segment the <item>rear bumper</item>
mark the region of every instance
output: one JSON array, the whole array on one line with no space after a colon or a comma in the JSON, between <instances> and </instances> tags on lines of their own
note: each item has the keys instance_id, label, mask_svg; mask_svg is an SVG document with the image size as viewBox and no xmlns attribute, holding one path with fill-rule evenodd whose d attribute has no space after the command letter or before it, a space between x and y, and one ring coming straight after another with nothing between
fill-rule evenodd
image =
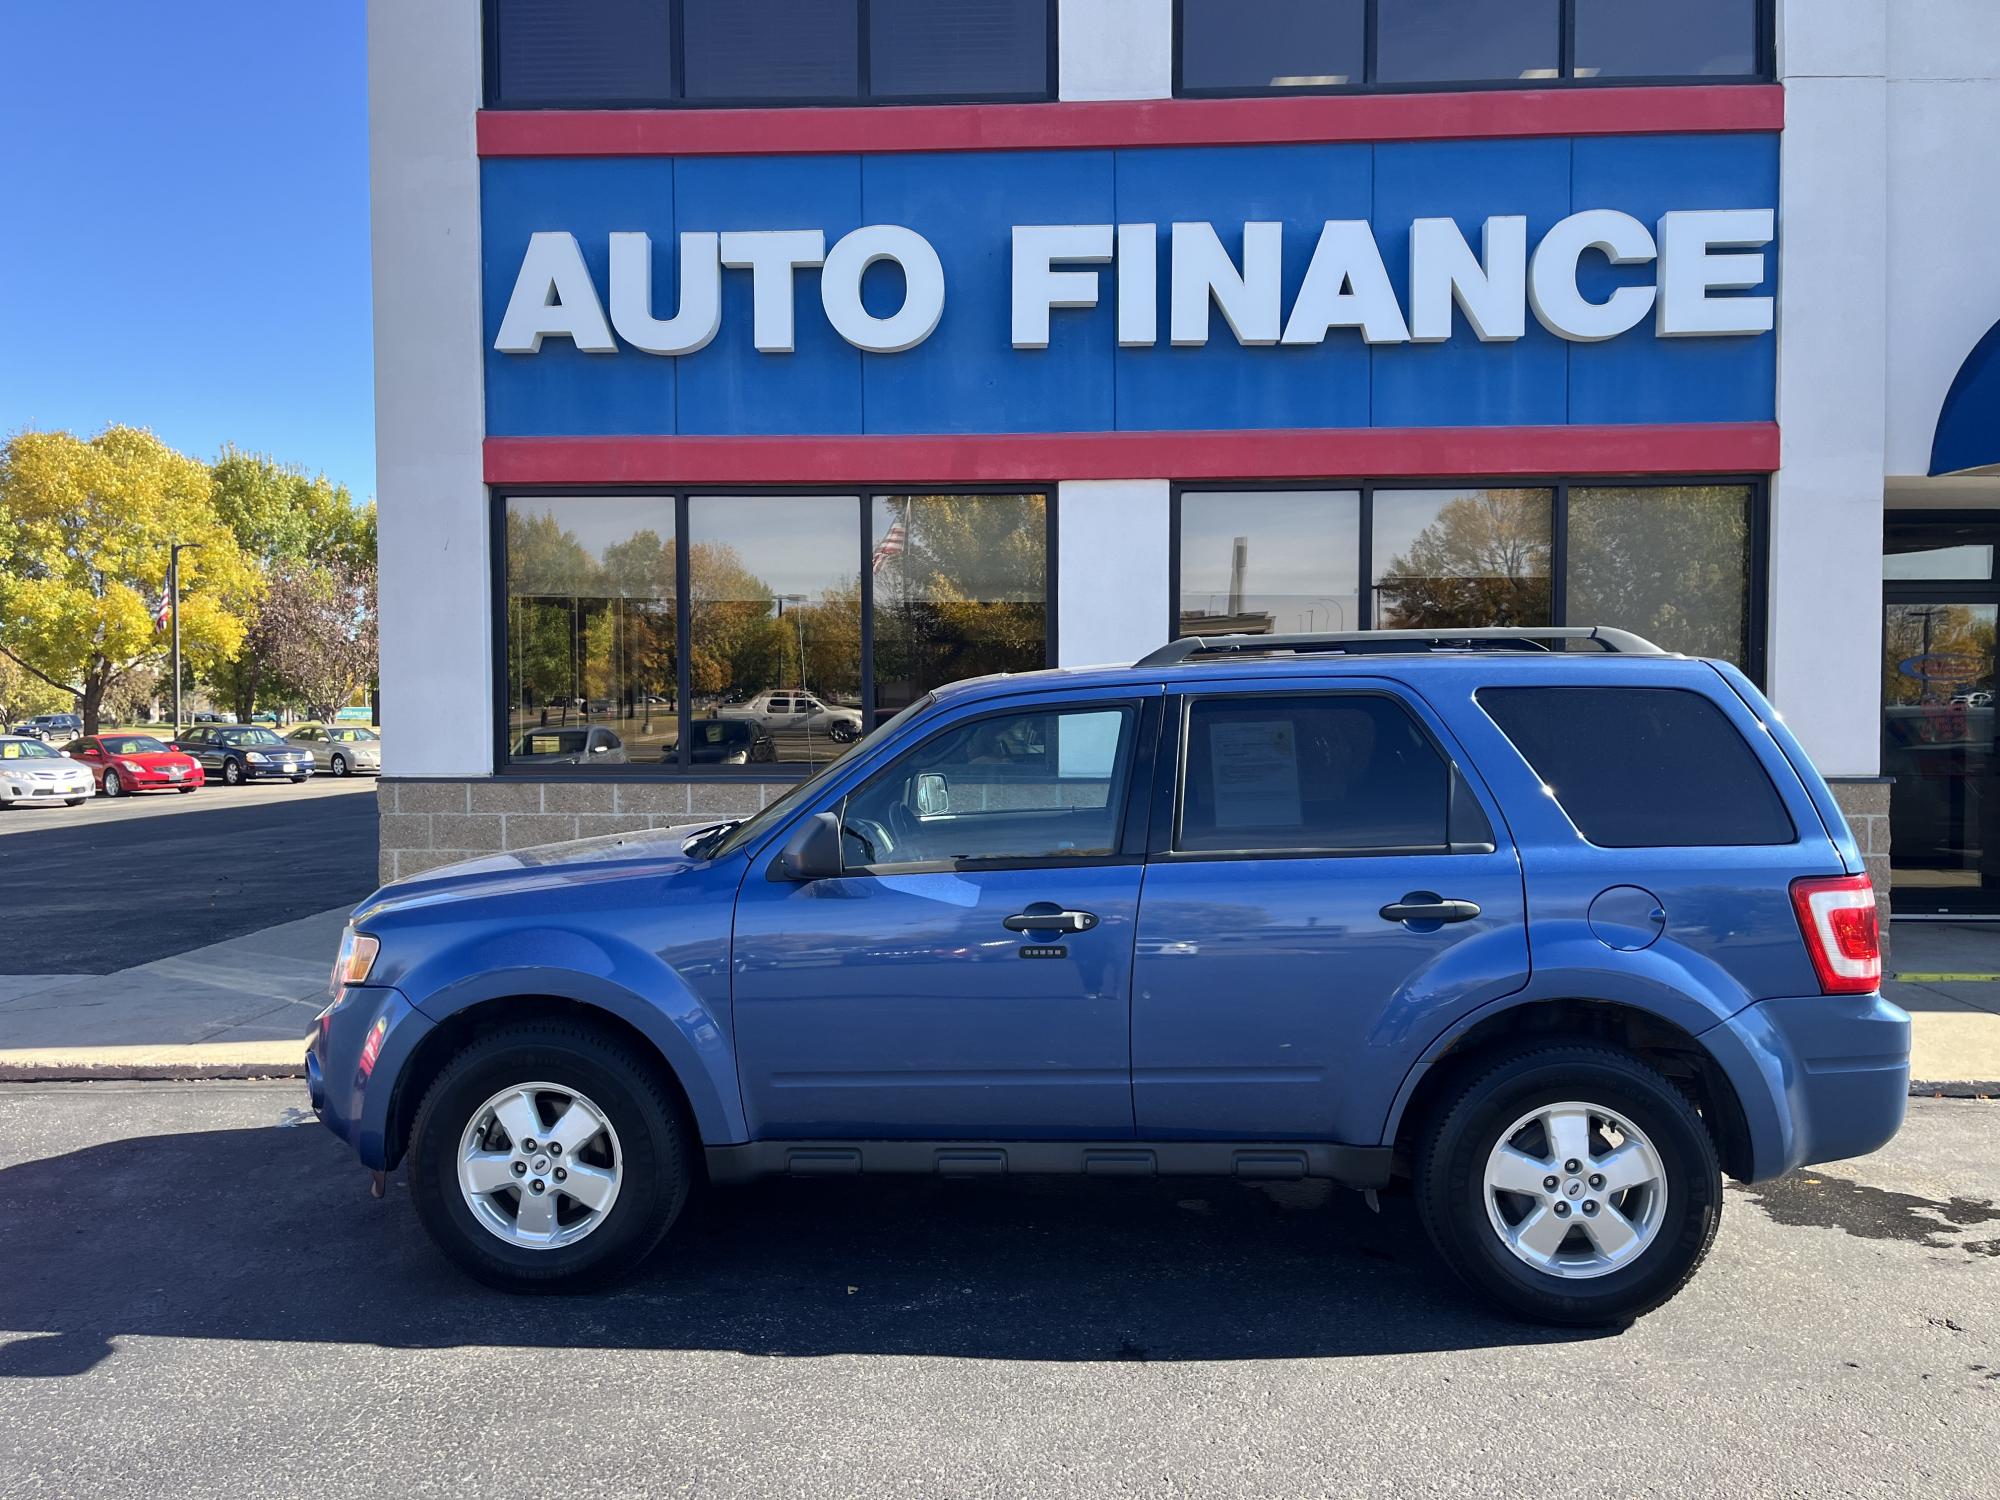
<instances>
[{"instance_id":1,"label":"rear bumper","mask_svg":"<svg viewBox=\"0 0 2000 1500\"><path fill-rule=\"evenodd\" d=\"M1803 1165L1864 1155L1884 1145L1900 1128L1908 1100L1910 1025L1908 1014L1878 995L1783 997L1759 1002L1701 1036L1730 1077L1742 1106L1752 1148L1752 1180L1764 1180Z\"/></svg>"},{"instance_id":2,"label":"rear bumper","mask_svg":"<svg viewBox=\"0 0 2000 1500\"><path fill-rule=\"evenodd\" d=\"M388 1144L395 1087L412 1052L434 1025L392 987L350 987L322 1015L309 1044L306 1067L309 1103L321 1122L355 1150L364 1166L377 1170L389 1167ZM364 1067L364 1054L379 1029L372 1065Z\"/></svg>"}]
</instances>

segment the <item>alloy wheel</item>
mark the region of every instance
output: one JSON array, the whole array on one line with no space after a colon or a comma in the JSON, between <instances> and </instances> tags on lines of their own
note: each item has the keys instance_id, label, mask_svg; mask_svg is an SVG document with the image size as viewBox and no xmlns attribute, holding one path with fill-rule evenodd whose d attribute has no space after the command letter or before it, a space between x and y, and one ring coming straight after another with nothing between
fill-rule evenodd
<instances>
[{"instance_id":1,"label":"alloy wheel","mask_svg":"<svg viewBox=\"0 0 2000 1500\"><path fill-rule=\"evenodd\" d=\"M107 771L104 778L104 790L107 797L115 798L121 795L123 790L121 781L116 771Z\"/></svg>"},{"instance_id":2,"label":"alloy wheel","mask_svg":"<svg viewBox=\"0 0 2000 1500\"><path fill-rule=\"evenodd\" d=\"M331 773L337 777L345 777L349 772L348 764L344 756L337 754L331 758Z\"/></svg>"},{"instance_id":3,"label":"alloy wheel","mask_svg":"<svg viewBox=\"0 0 2000 1500\"><path fill-rule=\"evenodd\" d=\"M460 1191L475 1220L492 1235L517 1248L544 1251L576 1243L602 1225L617 1199L626 1166L617 1135L604 1111L576 1089L550 1082L528 1082L499 1091L474 1112L461 1138L456 1168Z\"/></svg>"},{"instance_id":4,"label":"alloy wheel","mask_svg":"<svg viewBox=\"0 0 2000 1500\"><path fill-rule=\"evenodd\" d=\"M1659 1153L1645 1134L1628 1120L1591 1103L1568 1101L1541 1106L1516 1120L1500 1137L1488 1157L1482 1189L1489 1223L1511 1254L1535 1270L1565 1279L1586 1279L1606 1275L1634 1262L1658 1237L1667 1201L1666 1173Z\"/></svg>"}]
</instances>

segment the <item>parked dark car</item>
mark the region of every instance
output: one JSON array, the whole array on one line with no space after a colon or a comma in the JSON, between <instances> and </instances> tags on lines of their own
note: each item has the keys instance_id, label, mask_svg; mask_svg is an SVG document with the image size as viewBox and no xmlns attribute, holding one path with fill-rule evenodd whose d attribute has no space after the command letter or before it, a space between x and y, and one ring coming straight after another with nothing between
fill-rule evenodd
<instances>
[{"instance_id":1,"label":"parked dark car","mask_svg":"<svg viewBox=\"0 0 2000 1500\"><path fill-rule=\"evenodd\" d=\"M15 733L37 737L47 740L68 739L82 734L82 721L79 715L71 713L53 713L32 716L15 727Z\"/></svg>"},{"instance_id":2,"label":"parked dark car","mask_svg":"<svg viewBox=\"0 0 2000 1500\"><path fill-rule=\"evenodd\" d=\"M226 785L237 786L253 780L285 779L297 783L313 775L314 767L310 750L290 744L267 727L250 725L193 726L183 732L177 741L183 750L194 757L210 776L218 776Z\"/></svg>"},{"instance_id":3,"label":"parked dark car","mask_svg":"<svg viewBox=\"0 0 2000 1500\"><path fill-rule=\"evenodd\" d=\"M696 720L690 727L690 764L695 766L763 763L775 760L775 748L772 736L753 721L745 719ZM663 754L663 760L675 761L676 751L670 747Z\"/></svg>"}]
</instances>

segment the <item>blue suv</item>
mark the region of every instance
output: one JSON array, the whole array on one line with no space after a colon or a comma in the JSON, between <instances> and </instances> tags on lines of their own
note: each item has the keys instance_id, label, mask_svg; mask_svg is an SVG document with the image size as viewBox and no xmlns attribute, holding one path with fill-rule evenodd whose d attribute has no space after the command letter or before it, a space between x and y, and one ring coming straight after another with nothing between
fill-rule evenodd
<instances>
[{"instance_id":1,"label":"blue suv","mask_svg":"<svg viewBox=\"0 0 2000 1500\"><path fill-rule=\"evenodd\" d=\"M355 910L307 1062L314 1109L378 1173L406 1159L417 1212L446 1253L481 1281L522 1290L593 1285L637 1265L672 1229L693 1184L772 1175L1204 1174L1260 1181L1323 1178L1369 1190L1406 1177L1441 1256L1473 1287L1521 1315L1568 1324L1622 1323L1668 1300L1694 1273L1719 1228L1722 1174L1749 1181L1879 1148L1901 1125L1908 1082L1908 1017L1880 997L1876 898L1834 798L1776 712L1732 665L1671 655L1621 631L1562 629L1181 639L1133 666L988 677L931 693L750 819L498 854L389 885Z\"/></svg>"}]
</instances>

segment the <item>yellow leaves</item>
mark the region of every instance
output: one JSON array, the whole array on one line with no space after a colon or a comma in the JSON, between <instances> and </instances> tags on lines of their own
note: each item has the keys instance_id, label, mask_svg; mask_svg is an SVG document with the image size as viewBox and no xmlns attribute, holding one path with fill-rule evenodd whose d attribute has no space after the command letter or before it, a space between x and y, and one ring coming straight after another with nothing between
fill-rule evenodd
<instances>
[{"instance_id":1,"label":"yellow leaves","mask_svg":"<svg viewBox=\"0 0 2000 1500\"><path fill-rule=\"evenodd\" d=\"M81 688L87 680L101 681L164 649L165 635L153 626L152 611L166 584L173 542L199 544L182 554L182 619L184 643L193 638L195 650L228 654L242 641L242 612L254 602L258 587L255 571L216 512L210 469L139 429L112 426L87 441L65 432L21 432L0 449L0 509L11 523L0 531L0 640L39 672Z\"/></svg>"}]
</instances>

